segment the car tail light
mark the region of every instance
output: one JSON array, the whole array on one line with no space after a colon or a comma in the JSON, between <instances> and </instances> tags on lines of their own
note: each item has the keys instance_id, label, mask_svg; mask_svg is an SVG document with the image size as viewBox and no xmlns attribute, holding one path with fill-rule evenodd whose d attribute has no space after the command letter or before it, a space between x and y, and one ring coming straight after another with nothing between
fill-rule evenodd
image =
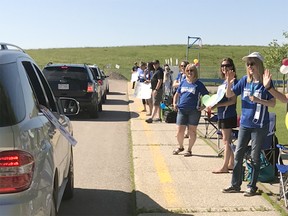
<instances>
[{"instance_id":1,"label":"car tail light","mask_svg":"<svg viewBox=\"0 0 288 216\"><path fill-rule=\"evenodd\" d=\"M88 83L87 90L87 92L94 92L94 87L93 83Z\"/></svg>"},{"instance_id":2,"label":"car tail light","mask_svg":"<svg viewBox=\"0 0 288 216\"><path fill-rule=\"evenodd\" d=\"M97 81L99 85L103 85L103 81L101 80L99 80Z\"/></svg>"},{"instance_id":3,"label":"car tail light","mask_svg":"<svg viewBox=\"0 0 288 216\"><path fill-rule=\"evenodd\" d=\"M4 151L0 152L0 193L9 193L18 192L28 189L32 181L33 174L34 168L34 161L33 156L26 152L17 150L12 151Z\"/></svg>"}]
</instances>

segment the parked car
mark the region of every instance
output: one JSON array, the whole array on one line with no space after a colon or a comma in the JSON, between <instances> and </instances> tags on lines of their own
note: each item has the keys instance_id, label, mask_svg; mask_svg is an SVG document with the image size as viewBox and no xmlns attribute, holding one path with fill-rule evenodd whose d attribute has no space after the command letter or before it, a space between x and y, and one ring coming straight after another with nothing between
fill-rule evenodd
<instances>
[{"instance_id":1,"label":"parked car","mask_svg":"<svg viewBox=\"0 0 288 216\"><path fill-rule=\"evenodd\" d=\"M72 137L73 133L73 128L69 118L63 113L70 114L77 114L79 111L79 104L75 99L69 98L60 98L56 101L52 91L45 77L33 59L20 48L12 44L0 43L0 138L0 215L10 216L11 215L56 215L60 205L62 198L72 198L74 189L73 158L73 152L72 145L76 145L76 140Z\"/></svg>"},{"instance_id":2,"label":"parked car","mask_svg":"<svg viewBox=\"0 0 288 216\"><path fill-rule=\"evenodd\" d=\"M102 103L106 103L105 102L107 98L107 94L105 79L102 74L100 68L96 65L89 65L89 67L91 70L94 78L100 86L101 88L101 97Z\"/></svg>"},{"instance_id":3,"label":"parked car","mask_svg":"<svg viewBox=\"0 0 288 216\"><path fill-rule=\"evenodd\" d=\"M43 72L51 87L54 94L56 98L61 97L66 97L68 96L76 99L80 104L80 110L84 112L88 112L91 118L99 118L99 112L102 111L101 91L101 87L95 80L91 71L87 64L57 64L49 63L44 67Z\"/></svg>"},{"instance_id":4,"label":"parked car","mask_svg":"<svg viewBox=\"0 0 288 216\"><path fill-rule=\"evenodd\" d=\"M110 93L109 92L109 79L108 81L109 76L106 75L103 70L100 70L101 73L103 78L104 78L104 82L103 80L106 91L106 94Z\"/></svg>"}]
</instances>

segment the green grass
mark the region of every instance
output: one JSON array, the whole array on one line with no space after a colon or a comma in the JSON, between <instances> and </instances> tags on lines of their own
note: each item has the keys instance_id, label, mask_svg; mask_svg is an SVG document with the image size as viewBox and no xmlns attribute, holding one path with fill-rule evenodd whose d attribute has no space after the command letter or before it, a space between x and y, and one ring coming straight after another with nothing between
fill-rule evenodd
<instances>
[{"instance_id":1,"label":"green grass","mask_svg":"<svg viewBox=\"0 0 288 216\"><path fill-rule=\"evenodd\" d=\"M107 75L113 72L117 72L121 74L129 80L131 73L131 69L135 61L143 61L148 62L158 58L161 64L164 64L166 59L172 58L173 66L177 58L179 62L186 59L186 45L156 45L154 46L137 46L115 47L102 47L68 48L46 49L25 50L36 61L40 68L43 68L48 62L61 63L78 63L97 64L102 69L104 69ZM242 77L245 73L245 66L242 60L242 57L253 51L258 51L264 54L264 50L268 49L268 47L256 46L231 46L209 45L205 45L200 49L189 49L188 61L192 63L195 58L199 59L200 67L200 78L218 78L219 67L221 60L225 57L230 57L233 59L236 66L238 78ZM276 122L277 128L276 133L280 143L287 143L287 139L284 138L287 131L284 121L286 113L286 104L282 104L278 100L275 108L269 110L276 113ZM119 69L114 68L116 64L121 66ZM277 79L275 73L272 78ZM240 107L238 109L238 113L240 113ZM241 104L239 101L238 106Z\"/></svg>"},{"instance_id":2,"label":"green grass","mask_svg":"<svg viewBox=\"0 0 288 216\"><path fill-rule=\"evenodd\" d=\"M130 79L130 72L134 62L144 61L147 62L157 59L164 65L166 59L172 58L173 65L175 65L175 61L177 58L179 62L186 59L186 45L162 45L154 46L131 46L121 47L71 48L46 49L28 50L27 51L35 60L42 69L48 62L61 63L83 63L96 64L101 68L105 70L107 74L114 72L118 72L123 75L128 79ZM200 73L202 78L214 78L218 77L219 66L221 61L224 57L231 57L234 61L237 69L237 73L241 76L245 73L245 67L241 58L250 52L255 51L262 52L269 47L251 46L235 46L205 45L200 49L189 49L188 61L192 63L195 58L199 58L200 68ZM120 65L120 69L115 68L116 64Z\"/></svg>"}]
</instances>

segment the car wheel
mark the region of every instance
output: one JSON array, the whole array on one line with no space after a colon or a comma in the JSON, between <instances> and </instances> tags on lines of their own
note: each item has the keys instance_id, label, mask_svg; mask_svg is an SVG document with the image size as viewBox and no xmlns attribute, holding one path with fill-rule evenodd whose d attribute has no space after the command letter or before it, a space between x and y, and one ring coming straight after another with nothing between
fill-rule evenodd
<instances>
[{"instance_id":1,"label":"car wheel","mask_svg":"<svg viewBox=\"0 0 288 216\"><path fill-rule=\"evenodd\" d=\"M98 105L98 109L101 113L102 109L102 100Z\"/></svg>"},{"instance_id":2,"label":"car wheel","mask_svg":"<svg viewBox=\"0 0 288 216\"><path fill-rule=\"evenodd\" d=\"M66 199L71 199L73 197L74 193L74 171L73 154L71 149L71 155L70 159L69 172L67 177L68 179L67 186L66 184L65 190L63 195L63 199L68 200Z\"/></svg>"},{"instance_id":3,"label":"car wheel","mask_svg":"<svg viewBox=\"0 0 288 216\"><path fill-rule=\"evenodd\" d=\"M90 110L90 117L93 118L98 118L99 117L98 106L99 105L93 105L91 109Z\"/></svg>"},{"instance_id":4,"label":"car wheel","mask_svg":"<svg viewBox=\"0 0 288 216\"><path fill-rule=\"evenodd\" d=\"M105 103L106 97L106 92L102 97L101 100L103 105Z\"/></svg>"}]
</instances>

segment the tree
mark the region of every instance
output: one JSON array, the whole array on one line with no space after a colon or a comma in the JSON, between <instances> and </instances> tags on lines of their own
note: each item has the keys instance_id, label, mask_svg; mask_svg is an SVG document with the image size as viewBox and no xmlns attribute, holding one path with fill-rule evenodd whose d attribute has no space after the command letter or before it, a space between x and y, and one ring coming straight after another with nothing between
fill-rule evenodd
<instances>
[{"instance_id":1,"label":"tree","mask_svg":"<svg viewBox=\"0 0 288 216\"><path fill-rule=\"evenodd\" d=\"M265 56L265 67L271 70L275 70L277 74L276 80L277 79L278 81L278 76L279 70L282 64L282 60L287 57L288 57L288 43L283 43L281 46L275 38L273 41L269 43L269 48L266 50L264 50ZM283 36L287 39L288 39L288 32L283 32ZM283 75L283 81L284 85L283 92L285 91L285 75Z\"/></svg>"}]
</instances>

